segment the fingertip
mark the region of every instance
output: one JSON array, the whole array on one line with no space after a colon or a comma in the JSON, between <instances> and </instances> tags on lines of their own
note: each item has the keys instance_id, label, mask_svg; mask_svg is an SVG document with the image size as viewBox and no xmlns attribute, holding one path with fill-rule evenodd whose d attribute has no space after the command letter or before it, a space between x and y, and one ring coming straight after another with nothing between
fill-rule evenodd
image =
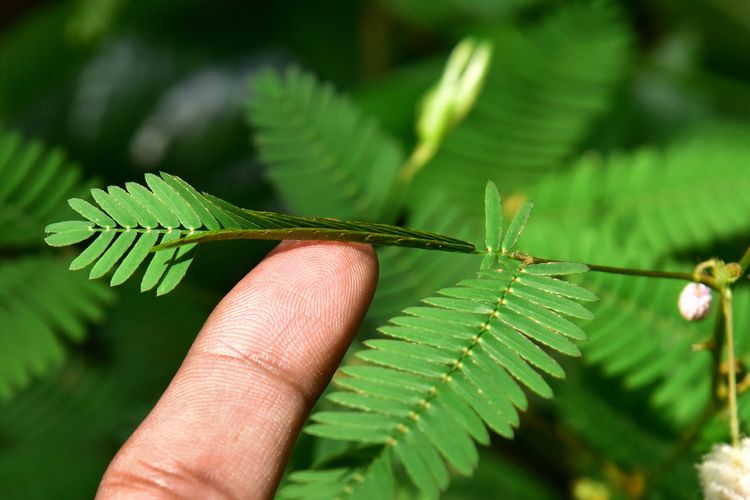
<instances>
[{"instance_id":1,"label":"fingertip","mask_svg":"<svg viewBox=\"0 0 750 500\"><path fill-rule=\"evenodd\" d=\"M377 283L378 265L375 251L368 245L333 242L286 242L281 244L233 288L214 310L198 336L181 368L153 411L120 452L105 476L100 492L102 498L133 492L160 491L155 497L218 491L218 486L241 497L250 490L260 498L270 497L279 481L292 446L306 416L340 362L368 307Z\"/></svg>"},{"instance_id":2,"label":"fingertip","mask_svg":"<svg viewBox=\"0 0 750 500\"><path fill-rule=\"evenodd\" d=\"M322 376L333 371L348 347L372 300L378 279L378 259L371 245L335 242L289 241L280 244L254 269L233 288L216 308L204 327L203 342L196 342L195 348L224 351L228 343L241 352L262 356L283 371L296 371L312 365L319 366ZM327 382L318 377L312 377L303 384L309 385L312 396ZM258 331L274 331L276 335L257 335ZM221 342L221 346L209 345L215 341Z\"/></svg>"}]
</instances>

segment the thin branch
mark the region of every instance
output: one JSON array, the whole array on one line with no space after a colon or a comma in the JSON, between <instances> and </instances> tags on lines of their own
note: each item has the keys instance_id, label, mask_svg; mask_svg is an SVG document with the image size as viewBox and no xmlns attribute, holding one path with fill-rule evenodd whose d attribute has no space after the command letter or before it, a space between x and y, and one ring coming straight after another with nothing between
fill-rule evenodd
<instances>
[{"instance_id":1,"label":"thin branch","mask_svg":"<svg viewBox=\"0 0 750 500\"><path fill-rule=\"evenodd\" d=\"M352 229L343 229L320 227L296 227L265 229L226 229L196 232L170 243L162 244L152 247L152 252L189 244L213 241L249 239L254 240L268 240L333 241L366 243L376 245L405 247L461 253L476 253L475 246L471 243L434 234L414 231L401 233L375 232L377 228L372 224L372 228L352 225Z\"/></svg>"},{"instance_id":2,"label":"thin branch","mask_svg":"<svg viewBox=\"0 0 750 500\"><path fill-rule=\"evenodd\" d=\"M718 289L714 280L710 275L704 274L698 274L691 272L678 272L655 270L648 270L632 268L626 268L600 265L587 263L583 263L592 271L623 275L652 277L659 278L683 280L702 283L714 289ZM558 260L535 257L519 252L515 252L506 256L516 260L526 261L532 264L537 263L548 263L561 262Z\"/></svg>"},{"instance_id":3,"label":"thin branch","mask_svg":"<svg viewBox=\"0 0 750 500\"><path fill-rule=\"evenodd\" d=\"M414 177L430 160L435 154L437 150L435 143L427 143L421 142L416 146L407 160L402 166L398 174L398 179L405 185L409 184Z\"/></svg>"},{"instance_id":4,"label":"thin branch","mask_svg":"<svg viewBox=\"0 0 750 500\"><path fill-rule=\"evenodd\" d=\"M723 292L721 297L722 313L724 317L725 335L725 341L727 349L727 361L728 365L727 374L728 400L730 423L730 429L733 446L739 446L739 423L737 403L736 370L735 349L732 310L732 295L731 290L727 288Z\"/></svg>"}]
</instances>

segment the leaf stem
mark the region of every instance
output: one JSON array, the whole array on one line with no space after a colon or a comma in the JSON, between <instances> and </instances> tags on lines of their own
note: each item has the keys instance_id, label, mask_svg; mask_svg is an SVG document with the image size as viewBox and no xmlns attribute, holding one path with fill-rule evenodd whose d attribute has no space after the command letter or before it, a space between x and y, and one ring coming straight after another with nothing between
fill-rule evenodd
<instances>
[{"instance_id":1,"label":"leaf stem","mask_svg":"<svg viewBox=\"0 0 750 500\"><path fill-rule=\"evenodd\" d=\"M200 231L170 243L156 246L150 251L156 251L192 243L200 243L208 241L245 239L286 240L325 240L359 242L381 245L407 247L484 255L489 252L477 250L473 244L438 234L413 231L396 234L385 232L378 232L377 226L388 229L403 229L392 226L370 224L354 229L341 229L313 227L296 227L272 229L240 229ZM722 291L716 281L711 275L701 272L679 272L617 267L587 263L583 263L592 271L624 275L683 280L702 283L715 290ZM561 260L536 257L520 252L511 252L506 257L531 264L540 263L557 263ZM350 223L352 228L362 223Z\"/></svg>"},{"instance_id":2,"label":"leaf stem","mask_svg":"<svg viewBox=\"0 0 750 500\"><path fill-rule=\"evenodd\" d=\"M724 317L725 337L725 343L727 350L727 362L728 366L727 373L728 405L732 443L735 447L739 445L739 423L737 403L736 370L735 348L733 322L732 299L732 293L729 288L725 288L722 292L721 299L721 312Z\"/></svg>"},{"instance_id":3,"label":"leaf stem","mask_svg":"<svg viewBox=\"0 0 750 500\"><path fill-rule=\"evenodd\" d=\"M414 176L429 162L436 152L437 148L435 144L431 142L419 142L416 146L407 160L402 166L399 172L399 178L402 183L406 185L410 183Z\"/></svg>"},{"instance_id":4,"label":"leaf stem","mask_svg":"<svg viewBox=\"0 0 750 500\"><path fill-rule=\"evenodd\" d=\"M715 280L709 275L701 273L697 274L692 272L679 272L617 267L586 263L581 263L588 267L592 271L623 275L653 277L657 278L674 279L703 283L713 289L718 290ZM511 259L526 261L532 264L537 263L548 263L561 262L558 260L535 257L519 252L515 252L508 255Z\"/></svg>"},{"instance_id":5,"label":"leaf stem","mask_svg":"<svg viewBox=\"0 0 750 500\"><path fill-rule=\"evenodd\" d=\"M150 251L157 251L189 244L214 241L248 239L261 240L302 240L356 242L377 245L406 247L462 253L477 253L472 243L446 237L437 234L412 231L399 234L384 232L375 232L374 225L361 229L345 229L310 227L297 227L270 229L228 229L196 232L173 242L154 246Z\"/></svg>"}]
</instances>

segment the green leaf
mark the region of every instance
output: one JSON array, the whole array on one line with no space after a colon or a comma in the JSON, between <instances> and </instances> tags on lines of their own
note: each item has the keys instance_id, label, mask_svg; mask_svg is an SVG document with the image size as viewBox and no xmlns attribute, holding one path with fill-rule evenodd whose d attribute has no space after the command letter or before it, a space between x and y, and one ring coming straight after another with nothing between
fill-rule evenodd
<instances>
[{"instance_id":1,"label":"green leaf","mask_svg":"<svg viewBox=\"0 0 750 500\"><path fill-rule=\"evenodd\" d=\"M85 338L87 325L102 318L104 309L113 297L109 290L100 284L87 280L85 276L69 272L61 259L49 255L40 254L16 258L0 262L0 365L0 401L7 400L41 376L61 366L66 356L65 342L79 342Z\"/></svg>"},{"instance_id":2,"label":"green leaf","mask_svg":"<svg viewBox=\"0 0 750 500\"><path fill-rule=\"evenodd\" d=\"M127 213L127 217L131 223L130 226L135 227L152 228L158 225L157 220L146 210L125 190L117 186L108 186L108 192L114 202L121 206Z\"/></svg>"},{"instance_id":3,"label":"green leaf","mask_svg":"<svg viewBox=\"0 0 750 500\"><path fill-rule=\"evenodd\" d=\"M21 148L15 161L8 163L3 176L4 181L0 188L0 198L5 199L9 197L22 183L25 177L31 173L34 165L40 161L43 153L43 148L40 142L33 142L26 147Z\"/></svg>"},{"instance_id":4,"label":"green leaf","mask_svg":"<svg viewBox=\"0 0 750 500\"><path fill-rule=\"evenodd\" d=\"M360 394L349 392L337 392L329 396L330 400L340 405L354 409L378 413L384 415L395 417L404 417L408 416L409 410L409 406L397 401L373 397L367 394Z\"/></svg>"},{"instance_id":5,"label":"green leaf","mask_svg":"<svg viewBox=\"0 0 750 500\"><path fill-rule=\"evenodd\" d=\"M574 340L583 341L587 339L586 335L580 327L560 316L555 312L522 299L515 295L508 298L506 305L511 310L549 328Z\"/></svg>"},{"instance_id":6,"label":"green leaf","mask_svg":"<svg viewBox=\"0 0 750 500\"><path fill-rule=\"evenodd\" d=\"M333 426L360 427L376 431L384 431L394 430L395 426L393 422L384 416L373 414L365 414L364 416L350 412L330 412L323 411L315 413L313 420L319 423Z\"/></svg>"},{"instance_id":7,"label":"green leaf","mask_svg":"<svg viewBox=\"0 0 750 500\"><path fill-rule=\"evenodd\" d=\"M432 443L441 453L445 459L449 463L459 472L464 475L469 475L476 464L478 457L475 447L467 435L451 421L447 420L446 409L431 405L429 409L423 413L416 423L417 428L427 436Z\"/></svg>"},{"instance_id":8,"label":"green leaf","mask_svg":"<svg viewBox=\"0 0 750 500\"><path fill-rule=\"evenodd\" d=\"M483 337L485 340L482 347L489 357L502 366L517 380L525 385L531 390L544 398L552 398L552 390L542 377L525 362L510 348L505 344L499 341L492 335L487 335Z\"/></svg>"},{"instance_id":9,"label":"green leaf","mask_svg":"<svg viewBox=\"0 0 750 500\"><path fill-rule=\"evenodd\" d=\"M584 264L569 262L550 262L548 263L536 264L527 266L525 269L526 273L534 275L541 275L556 276L583 273L589 271L588 267Z\"/></svg>"},{"instance_id":10,"label":"green leaf","mask_svg":"<svg viewBox=\"0 0 750 500\"><path fill-rule=\"evenodd\" d=\"M500 250L500 245L502 230L502 217L500 196L496 186L493 182L489 181L486 186L485 195L485 236L486 250L491 253L498 253Z\"/></svg>"},{"instance_id":11,"label":"green leaf","mask_svg":"<svg viewBox=\"0 0 750 500\"><path fill-rule=\"evenodd\" d=\"M580 356L581 352L577 346L565 337L557 335L552 331L524 316L515 313L511 311L506 311L500 318L501 322L523 334L533 340L569 356Z\"/></svg>"},{"instance_id":12,"label":"green leaf","mask_svg":"<svg viewBox=\"0 0 750 500\"><path fill-rule=\"evenodd\" d=\"M384 399L394 399L392 396L392 389L388 385L390 384L384 384L377 380L357 378L355 377L342 377L335 380L335 383L339 386L350 389L355 392L366 393ZM411 392L412 399L421 396L421 391L408 387L403 387L403 391Z\"/></svg>"},{"instance_id":13,"label":"green leaf","mask_svg":"<svg viewBox=\"0 0 750 500\"><path fill-rule=\"evenodd\" d=\"M156 252L145 272L141 284L141 292L146 291L151 289L157 285L166 271L177 249L167 249ZM175 241L179 238L179 231L172 231L164 234L161 240L161 244L168 243Z\"/></svg>"},{"instance_id":14,"label":"green leaf","mask_svg":"<svg viewBox=\"0 0 750 500\"><path fill-rule=\"evenodd\" d=\"M404 440L404 450L408 447L414 447L418 457L422 459L433 479L437 487L441 490L445 489L450 481L450 476L447 467L434 447L430 445L428 438L422 433L409 433ZM415 480L415 484L419 487L419 483ZM397 445L396 450L400 450Z\"/></svg>"},{"instance_id":15,"label":"green leaf","mask_svg":"<svg viewBox=\"0 0 750 500\"><path fill-rule=\"evenodd\" d=\"M593 319L593 314L587 309L581 305L573 301L557 295L552 295L543 292L538 289L528 286L523 282L516 284L512 290L513 294L525 300L545 307L553 311L569 316L582 319Z\"/></svg>"},{"instance_id":16,"label":"green leaf","mask_svg":"<svg viewBox=\"0 0 750 500\"><path fill-rule=\"evenodd\" d=\"M180 222L171 210L153 193L141 185L133 182L127 182L126 187L128 192L132 197L144 210L139 211L140 216L146 223L143 227L152 228L159 226L169 229L175 228L179 226Z\"/></svg>"},{"instance_id":17,"label":"green leaf","mask_svg":"<svg viewBox=\"0 0 750 500\"><path fill-rule=\"evenodd\" d=\"M517 419L517 415L510 405L507 409L502 408L508 404L505 399L492 400L491 397L499 394L504 395L502 391L498 393L494 392L494 384L488 383L480 387L472 380L483 380L478 378L470 378L470 376L483 376L487 373L483 371L476 371L474 367L464 367L451 383L457 394L468 402L476 413L485 423L489 427L499 435L509 438L513 437L513 422ZM486 381L491 382L490 377Z\"/></svg>"},{"instance_id":18,"label":"green leaf","mask_svg":"<svg viewBox=\"0 0 750 500\"><path fill-rule=\"evenodd\" d=\"M72 262L71 269L81 269L93 264L90 276L96 279L114 270L110 284L114 286L124 283L154 251L154 256L143 277L141 287L143 291L156 287L156 295L163 295L174 289L184 277L192 261L197 243L229 239L281 239L352 241L374 244L442 250L451 252L474 253L476 248L470 242L440 234L369 222L354 222L318 217L295 217L282 214L241 209L227 202L206 194L202 194L177 177L163 172L160 178L148 173L145 179L150 189L135 183L126 183L127 190L111 185L107 190L93 189L92 195L98 207L81 199L70 199L69 204L89 221L69 221L47 225L47 240L50 245L63 246L80 242L98 232L98 237ZM115 243L110 247L115 234L120 234Z\"/></svg>"},{"instance_id":19,"label":"green leaf","mask_svg":"<svg viewBox=\"0 0 750 500\"><path fill-rule=\"evenodd\" d=\"M441 387L437 398L445 402L446 406L452 412L452 416L461 427L466 430L473 439L483 445L488 445L490 441L489 435L482 421L471 408L469 402L462 399L448 383Z\"/></svg>"},{"instance_id":20,"label":"green leaf","mask_svg":"<svg viewBox=\"0 0 750 500\"><path fill-rule=\"evenodd\" d=\"M548 275L549 268L538 276L525 272L529 264L500 255L495 271L479 271L477 279L462 281L425 299L425 305L407 308L380 331L393 339L365 341L367 349L356 354L363 366L349 366L342 370L348 377L339 380L339 390L330 394L328 399L347 410L327 411L313 415L308 431L320 436L369 444L383 443L383 451L392 450L422 495L435 496L446 487L447 465L466 476L476 467L478 458L475 442L486 443L490 440L484 425L505 436L512 436L514 427L519 425L519 411L527 408L529 402L522 386L546 398L552 397L552 390L537 368L557 378L565 376L561 366L544 349L549 346L568 354L579 355L578 349L566 336L578 341L586 337L579 327L558 314L559 309L586 317L582 307L565 296L573 294L588 298L581 288ZM352 473L375 481L377 472L367 466L357 466ZM554 271L570 272L587 270L585 266L561 264ZM340 492L349 489L348 482L337 485ZM540 286L526 286L527 277ZM521 286L522 294L514 293Z\"/></svg>"},{"instance_id":21,"label":"green leaf","mask_svg":"<svg viewBox=\"0 0 750 500\"><path fill-rule=\"evenodd\" d=\"M569 282L564 281L544 276L533 276L525 275L517 281L536 289L569 298L585 301L594 301L598 300L597 296L593 293L586 289Z\"/></svg>"},{"instance_id":22,"label":"green leaf","mask_svg":"<svg viewBox=\"0 0 750 500\"><path fill-rule=\"evenodd\" d=\"M162 179L153 174L146 174L145 178L148 185L156 197L162 201L177 217L182 225L189 230L193 230L201 227L202 222L192 206L185 200L168 184Z\"/></svg>"},{"instance_id":23,"label":"green leaf","mask_svg":"<svg viewBox=\"0 0 750 500\"><path fill-rule=\"evenodd\" d=\"M535 366L543 370L552 376L560 378L564 377L564 372L561 366L549 355L541 348L522 334L514 329L499 324L498 327L490 330L491 337L487 337L490 341L501 342L524 359Z\"/></svg>"},{"instance_id":24,"label":"green leaf","mask_svg":"<svg viewBox=\"0 0 750 500\"><path fill-rule=\"evenodd\" d=\"M177 249L162 278L157 288L157 295L160 296L170 292L175 288L184 277L191 263L196 250L196 245L186 245Z\"/></svg>"},{"instance_id":25,"label":"green leaf","mask_svg":"<svg viewBox=\"0 0 750 500\"><path fill-rule=\"evenodd\" d=\"M507 366L491 356L486 348L482 347L472 351L471 359L462 365L461 369L475 385L490 396L492 405L497 408L514 428L519 424L519 416L514 406L521 410L525 410L528 405L528 401L521 387L513 378Z\"/></svg>"},{"instance_id":26,"label":"green leaf","mask_svg":"<svg viewBox=\"0 0 750 500\"><path fill-rule=\"evenodd\" d=\"M409 433L398 445L394 447L394 452L401 462L410 478L424 496L428 498L434 498L438 497L440 490L447 486L447 479L443 484L439 483L436 477L441 472L434 472L445 470L445 467L442 461L435 451L433 446L423 437L424 442L419 444L425 445L425 449L429 449L431 462L427 462L420 452L421 448L414 442L417 435L424 436L420 434ZM433 458L437 456L437 461Z\"/></svg>"},{"instance_id":27,"label":"green leaf","mask_svg":"<svg viewBox=\"0 0 750 500\"><path fill-rule=\"evenodd\" d=\"M71 207L85 218L104 228L110 228L118 226L115 221L100 210L84 200L76 198L73 198L67 201Z\"/></svg>"},{"instance_id":28,"label":"green leaf","mask_svg":"<svg viewBox=\"0 0 750 500\"><path fill-rule=\"evenodd\" d=\"M116 240L112 244L97 261L91 269L89 276L92 280L103 276L112 269L115 264L120 260L132 244L136 237L136 232L129 231L120 233Z\"/></svg>"},{"instance_id":29,"label":"green leaf","mask_svg":"<svg viewBox=\"0 0 750 500\"><path fill-rule=\"evenodd\" d=\"M345 440L376 444L385 442L386 437L382 434L373 433L372 430L365 427L333 427L328 425L316 424L311 424L304 429L306 433L317 436L327 438L343 439Z\"/></svg>"},{"instance_id":30,"label":"green leaf","mask_svg":"<svg viewBox=\"0 0 750 500\"><path fill-rule=\"evenodd\" d=\"M115 231L111 230L100 232L96 239L70 263L69 270L79 270L88 266L98 259L105 251L116 235Z\"/></svg>"},{"instance_id":31,"label":"green leaf","mask_svg":"<svg viewBox=\"0 0 750 500\"><path fill-rule=\"evenodd\" d=\"M64 154L58 150L49 150L37 141L26 141L17 133L7 131L0 129L0 177L3 181L0 187L0 246L14 248L39 246L41 242L39 236L52 213L65 211L65 199L78 194L81 190L79 183L81 169L67 161ZM58 237L51 240L58 246L75 239L72 234L67 237ZM82 237L81 233L77 233L77 237Z\"/></svg>"},{"instance_id":32,"label":"green leaf","mask_svg":"<svg viewBox=\"0 0 750 500\"><path fill-rule=\"evenodd\" d=\"M529 190L537 205L535 223L525 235L524 246L527 251L539 255L553 255L557 258L585 261L587 257L616 259L623 263L622 253L631 245L645 249L654 260L642 261L641 265L653 266L662 258L706 247L717 241L731 238L750 232L750 196L750 178L747 174L747 159L750 154L750 127L744 124L700 127L664 148L648 147L625 154L612 154L604 157L584 156L566 171L547 178ZM590 241L582 237L584 228L600 246L604 240L611 240L619 245L611 247L606 255L601 250L594 255L588 247ZM720 172L722 181L716 181L716 172ZM575 239L567 235L574 230Z\"/></svg>"},{"instance_id":33,"label":"green leaf","mask_svg":"<svg viewBox=\"0 0 750 500\"><path fill-rule=\"evenodd\" d=\"M223 227L212 214L209 208L210 202L197 192L194 188L178 177L166 173L162 173L163 180L172 187L183 199L187 201L189 205L199 216L203 224L207 229L212 230L219 229Z\"/></svg>"},{"instance_id":34,"label":"green leaf","mask_svg":"<svg viewBox=\"0 0 750 500\"><path fill-rule=\"evenodd\" d=\"M92 224L88 221L67 221L48 225L44 230L49 233L55 233L45 238L45 242L51 246L67 246L75 244L85 240L89 238L95 234L92 228Z\"/></svg>"},{"instance_id":35,"label":"green leaf","mask_svg":"<svg viewBox=\"0 0 750 500\"><path fill-rule=\"evenodd\" d=\"M329 85L321 84L314 77L295 68L289 68L282 74L270 71L260 73L252 79L252 96L248 103L248 118L256 133L255 140L261 159L268 168L269 177L292 212L303 215L313 215L364 220L389 220L395 217L398 186L396 177L403 158L399 147L395 140L387 135L370 119L362 116L349 100L336 94Z\"/></svg>"},{"instance_id":36,"label":"green leaf","mask_svg":"<svg viewBox=\"0 0 750 500\"><path fill-rule=\"evenodd\" d=\"M159 237L159 233L154 231L143 234L136 242L131 250L122 261L113 275L110 282L110 286L116 286L121 284L128 280L149 255L150 251L157 241Z\"/></svg>"},{"instance_id":37,"label":"green leaf","mask_svg":"<svg viewBox=\"0 0 750 500\"><path fill-rule=\"evenodd\" d=\"M507 230L501 246L501 252L505 254L512 250L516 243L527 222L533 206L533 202L526 202L519 210L512 220Z\"/></svg>"},{"instance_id":38,"label":"green leaf","mask_svg":"<svg viewBox=\"0 0 750 500\"><path fill-rule=\"evenodd\" d=\"M100 189L92 189L91 193L94 199L103 210L117 222L111 225L121 227L128 229L139 226L135 216L128 211L126 207L122 206L110 195Z\"/></svg>"},{"instance_id":39,"label":"green leaf","mask_svg":"<svg viewBox=\"0 0 750 500\"><path fill-rule=\"evenodd\" d=\"M44 232L51 233L57 233L74 232L78 231L85 230L92 234L93 224L88 221L66 221L47 225Z\"/></svg>"}]
</instances>

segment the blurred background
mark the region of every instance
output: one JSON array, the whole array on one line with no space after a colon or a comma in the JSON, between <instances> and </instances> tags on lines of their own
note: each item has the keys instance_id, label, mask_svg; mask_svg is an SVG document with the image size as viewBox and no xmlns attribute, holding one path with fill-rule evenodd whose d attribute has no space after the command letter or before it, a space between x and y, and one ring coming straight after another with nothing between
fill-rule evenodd
<instances>
[{"instance_id":1,"label":"blurred background","mask_svg":"<svg viewBox=\"0 0 750 500\"><path fill-rule=\"evenodd\" d=\"M542 0L333 0L260 2L177 0L4 0L0 9L0 130L64 154L83 186L142 181L144 172L169 171L201 189L246 208L384 220L477 240L483 234L476 220L486 179L495 179L511 209L530 196L538 202L523 248L547 257L580 259L606 264L687 268L714 254L736 259L747 245L750 226L750 3L743 0L642 0L625 2ZM205 318L221 296L273 246L267 243L237 242L204 246L184 283L172 295L157 299L129 283L115 289L65 270L74 251L53 252L43 247L42 227L70 215L63 206L36 221L30 236L10 236L17 200L3 192L15 180L0 140L0 410L0 498L90 498L109 460L162 393ZM679 290L605 280L597 285L613 294L599 306L608 320L594 324L591 363L576 365L554 404L534 402L515 442L494 442L474 480L458 480L446 495L452 498L547 498L635 498L643 494L643 473L668 451L708 397L707 358L675 383L670 376L694 343L711 332L679 323L672 302ZM251 87L250 80L264 69L300 68L320 90L331 83L347 106L378 124L378 133L403 159L415 145L414 120L420 97L438 80L450 50L467 34L494 42L494 54L484 89L468 117L447 135L437 154L414 179L410 199L397 214L376 215L347 210L326 212L325 191L307 192L277 172L288 166L257 138L283 132L285 117L268 118L297 97L288 79ZM374 327L403 307L471 272L475 261L389 249L381 252L381 287L360 338L374 336ZM667 340L624 359L602 348L615 328L632 329L631 352L638 335L668 333ZM292 465L308 467L335 446L302 439ZM669 489L661 498L695 498L696 484L688 463L685 493ZM671 357L648 374L641 371L647 355L660 360ZM309 112L313 129L327 116L323 105ZM723 435L719 426L704 436L704 444ZM65 293L81 293L69 305L60 302ZM738 312L739 327L749 318Z\"/></svg>"}]
</instances>

